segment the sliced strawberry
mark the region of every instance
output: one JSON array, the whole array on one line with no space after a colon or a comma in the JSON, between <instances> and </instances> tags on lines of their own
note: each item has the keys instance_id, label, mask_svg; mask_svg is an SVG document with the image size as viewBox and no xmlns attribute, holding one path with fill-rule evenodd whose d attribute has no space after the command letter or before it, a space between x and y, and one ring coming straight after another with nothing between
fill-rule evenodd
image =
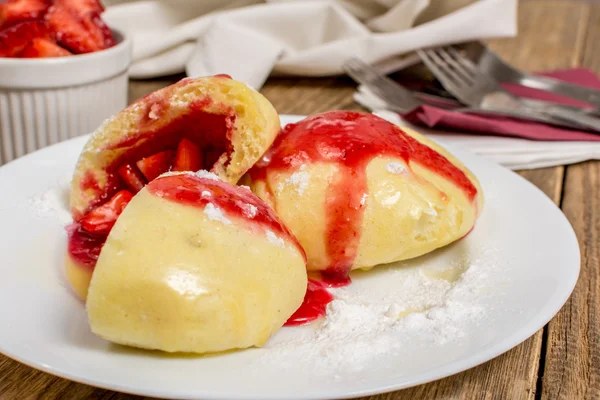
<instances>
[{"instance_id":1,"label":"sliced strawberry","mask_svg":"<svg viewBox=\"0 0 600 400\"><path fill-rule=\"evenodd\" d=\"M168 171L172 164L175 152L170 150L155 154L137 161L136 165L146 178L150 182L163 173Z\"/></svg>"},{"instance_id":2,"label":"sliced strawberry","mask_svg":"<svg viewBox=\"0 0 600 400\"><path fill-rule=\"evenodd\" d=\"M35 21L31 22L25 22L11 27L1 32L0 33L0 57L15 57L29 45L33 40L38 38L51 39L51 35L45 22L39 21Z\"/></svg>"},{"instance_id":3,"label":"sliced strawberry","mask_svg":"<svg viewBox=\"0 0 600 400\"><path fill-rule=\"evenodd\" d=\"M145 186L146 182L141 172L137 169L135 165L131 164L126 164L117 169L120 176L127 185L134 193L138 192Z\"/></svg>"},{"instance_id":4,"label":"sliced strawberry","mask_svg":"<svg viewBox=\"0 0 600 400\"><path fill-rule=\"evenodd\" d=\"M9 0L0 4L0 29L5 29L19 23L41 19L50 5L50 0Z\"/></svg>"},{"instance_id":5,"label":"sliced strawberry","mask_svg":"<svg viewBox=\"0 0 600 400\"><path fill-rule=\"evenodd\" d=\"M77 54L86 53L105 49L115 44L114 39L110 30L102 20L98 12L92 11L82 13L65 5L63 1L58 0L48 11L45 17L49 24L52 31L56 36L58 43Z\"/></svg>"},{"instance_id":6,"label":"sliced strawberry","mask_svg":"<svg viewBox=\"0 0 600 400\"><path fill-rule=\"evenodd\" d=\"M114 225L118 217L132 198L133 194L126 190L121 190L114 195L109 201L86 214L80 221L81 226L88 232L97 233L104 233L108 234Z\"/></svg>"},{"instance_id":7,"label":"sliced strawberry","mask_svg":"<svg viewBox=\"0 0 600 400\"><path fill-rule=\"evenodd\" d=\"M53 41L48 39L38 38L33 40L31 44L26 47L18 56L22 58L37 58L56 57L60 57L72 55L72 53L65 49L61 47Z\"/></svg>"},{"instance_id":8,"label":"sliced strawberry","mask_svg":"<svg viewBox=\"0 0 600 400\"><path fill-rule=\"evenodd\" d=\"M98 13L90 14L89 22L86 23L86 27L89 24L88 28L90 31L94 31L97 36L102 40L104 49L110 48L116 44L112 32L102 19Z\"/></svg>"},{"instance_id":9,"label":"sliced strawberry","mask_svg":"<svg viewBox=\"0 0 600 400\"><path fill-rule=\"evenodd\" d=\"M193 142L185 138L180 141L178 146L174 163L172 170L175 171L197 171L203 168L203 155L199 147Z\"/></svg>"}]
</instances>

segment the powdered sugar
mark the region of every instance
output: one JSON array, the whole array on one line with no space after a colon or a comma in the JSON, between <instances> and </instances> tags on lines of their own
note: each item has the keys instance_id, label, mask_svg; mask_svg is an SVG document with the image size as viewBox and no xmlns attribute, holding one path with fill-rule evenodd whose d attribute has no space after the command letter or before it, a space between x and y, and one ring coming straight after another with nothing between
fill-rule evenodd
<instances>
[{"instance_id":1,"label":"powdered sugar","mask_svg":"<svg viewBox=\"0 0 600 400\"><path fill-rule=\"evenodd\" d=\"M367 273L359 273L353 277L354 283L350 286L331 290L336 298L328 305L327 316L322 322L314 324L314 329L302 328L302 333L276 335L268 344L264 352L255 362L259 363L290 359L291 367L300 360L309 364L314 371L326 375L358 372L366 366L381 362L390 357L410 359L418 347L438 347L451 342L459 342L473 326L478 326L491 317L490 310L484 307L481 300L492 285L500 279L498 269L492 258L471 260L462 256L451 265L430 263L423 267L423 260L385 266Z\"/></svg>"},{"instance_id":2,"label":"powdered sugar","mask_svg":"<svg viewBox=\"0 0 600 400\"><path fill-rule=\"evenodd\" d=\"M257 214L258 208L250 204L245 204L247 205L243 208L243 212L246 217L250 218L254 218Z\"/></svg>"},{"instance_id":3,"label":"powdered sugar","mask_svg":"<svg viewBox=\"0 0 600 400\"><path fill-rule=\"evenodd\" d=\"M220 180L220 178L215 174L211 172L204 170L200 170L193 173L196 176L200 178L202 178L214 180Z\"/></svg>"},{"instance_id":4,"label":"powdered sugar","mask_svg":"<svg viewBox=\"0 0 600 400\"><path fill-rule=\"evenodd\" d=\"M365 192L361 198L360 205L363 206L365 205L367 197L368 197L368 194L366 193Z\"/></svg>"},{"instance_id":5,"label":"powdered sugar","mask_svg":"<svg viewBox=\"0 0 600 400\"><path fill-rule=\"evenodd\" d=\"M180 175L192 175L201 178L215 180L220 180L220 178L215 174L211 172L204 170L200 170L195 172L187 171L172 171L166 172L160 175L160 177L164 177Z\"/></svg>"},{"instance_id":6,"label":"powdered sugar","mask_svg":"<svg viewBox=\"0 0 600 400\"><path fill-rule=\"evenodd\" d=\"M68 187L66 184L65 187L58 186L58 187L48 189L28 199L27 205L37 217L50 218L56 218L63 224L67 224L71 222L71 216L69 210L68 191Z\"/></svg>"},{"instance_id":7,"label":"powdered sugar","mask_svg":"<svg viewBox=\"0 0 600 400\"><path fill-rule=\"evenodd\" d=\"M212 193L209 191L204 190L204 191L201 192L201 197L204 198L210 198L212 197Z\"/></svg>"},{"instance_id":8,"label":"powdered sugar","mask_svg":"<svg viewBox=\"0 0 600 400\"><path fill-rule=\"evenodd\" d=\"M285 242L282 238L278 237L275 233L267 229L266 234L267 240L271 243L272 243L280 247L285 247Z\"/></svg>"},{"instance_id":9,"label":"powdered sugar","mask_svg":"<svg viewBox=\"0 0 600 400\"><path fill-rule=\"evenodd\" d=\"M159 104L156 103L151 105L150 110L148 114L149 119L155 120L159 118L160 114L160 113L163 108L160 104Z\"/></svg>"},{"instance_id":10,"label":"powdered sugar","mask_svg":"<svg viewBox=\"0 0 600 400\"><path fill-rule=\"evenodd\" d=\"M282 190L285 183L296 187L297 193L302 196L307 187L309 183L310 178L310 174L308 172L301 169L300 171L295 172L290 176L282 183L278 184L278 190Z\"/></svg>"},{"instance_id":11,"label":"powdered sugar","mask_svg":"<svg viewBox=\"0 0 600 400\"><path fill-rule=\"evenodd\" d=\"M231 222L224 214L221 209L215 206L211 203L207 203L205 207L203 213L207 216L209 220L216 221L218 221L226 225L232 224L231 223Z\"/></svg>"},{"instance_id":12,"label":"powdered sugar","mask_svg":"<svg viewBox=\"0 0 600 400\"><path fill-rule=\"evenodd\" d=\"M404 165L399 162L388 162L386 166L387 171L394 174L400 174L404 173L408 170L407 169Z\"/></svg>"}]
</instances>

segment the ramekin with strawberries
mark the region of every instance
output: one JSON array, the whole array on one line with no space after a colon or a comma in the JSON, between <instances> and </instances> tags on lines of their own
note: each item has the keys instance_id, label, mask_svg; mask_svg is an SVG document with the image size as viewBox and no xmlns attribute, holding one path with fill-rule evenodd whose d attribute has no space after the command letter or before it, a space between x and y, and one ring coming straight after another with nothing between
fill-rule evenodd
<instances>
[{"instance_id":1,"label":"ramekin with strawberries","mask_svg":"<svg viewBox=\"0 0 600 400\"><path fill-rule=\"evenodd\" d=\"M131 61L131 41L105 23L101 16L104 9L99 0L10 0L0 3L0 122L0 165L29 152L66 139L91 132L107 118L127 105L127 70Z\"/></svg>"}]
</instances>

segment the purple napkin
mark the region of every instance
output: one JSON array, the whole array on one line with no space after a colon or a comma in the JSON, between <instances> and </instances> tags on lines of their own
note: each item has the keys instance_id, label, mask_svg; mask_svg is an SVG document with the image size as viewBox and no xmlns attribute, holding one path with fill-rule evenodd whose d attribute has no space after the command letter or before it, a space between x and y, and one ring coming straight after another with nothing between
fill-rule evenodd
<instances>
[{"instance_id":1,"label":"purple napkin","mask_svg":"<svg viewBox=\"0 0 600 400\"><path fill-rule=\"evenodd\" d=\"M455 130L466 131L483 134L518 137L535 140L558 141L600 141L600 134L568 129L536 122L531 122L505 117L491 117L456 113L451 110L444 109L428 105L423 105L401 116L412 123L448 130ZM584 69L570 69L538 74L541 76L545 76L596 89L600 89L600 79L591 71ZM516 96L584 107L588 105L577 100L536 89L527 88L519 85L505 84L505 88Z\"/></svg>"}]
</instances>

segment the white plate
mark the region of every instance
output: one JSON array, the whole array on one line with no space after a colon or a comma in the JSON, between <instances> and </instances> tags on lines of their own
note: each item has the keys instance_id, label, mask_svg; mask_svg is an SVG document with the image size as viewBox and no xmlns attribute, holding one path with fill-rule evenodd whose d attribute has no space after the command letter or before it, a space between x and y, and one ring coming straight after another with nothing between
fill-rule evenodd
<instances>
[{"instance_id":1,"label":"white plate","mask_svg":"<svg viewBox=\"0 0 600 400\"><path fill-rule=\"evenodd\" d=\"M342 291L347 307L390 301L388 297L403 294L407 307L426 292L427 296L435 297L441 280L433 279L415 286L415 276L423 277L424 270L436 271L457 263L469 262L471 267L452 289L445 288L434 309L424 313L415 313L399 320L392 331L371 332L368 321L372 316L359 313L344 321L342 316L329 327L346 326L342 333L313 326L281 329L266 347L205 357L169 356L111 345L89 332L83 304L74 298L64 281L62 267L66 244L64 225L69 219L65 206L69 180L78 155L88 137L81 137L33 153L0 168L0 352L35 368L69 379L119 391L159 397L216 399L243 398L346 398L400 389L448 376L489 360L519 344L546 324L567 300L577 280L580 262L578 244L571 227L559 209L537 188L512 172L459 149L451 149L480 178L486 198L484 211L473 232L455 245L400 266L384 267L354 276L354 284ZM318 336L320 342L307 339Z\"/></svg>"}]
</instances>

